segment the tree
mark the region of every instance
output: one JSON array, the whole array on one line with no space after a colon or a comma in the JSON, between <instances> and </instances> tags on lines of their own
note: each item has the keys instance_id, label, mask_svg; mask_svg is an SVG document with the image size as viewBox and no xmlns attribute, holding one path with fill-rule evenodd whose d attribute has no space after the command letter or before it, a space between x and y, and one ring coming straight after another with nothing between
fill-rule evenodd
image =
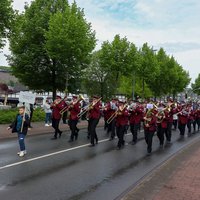
<instances>
[{"instance_id":1,"label":"tree","mask_svg":"<svg viewBox=\"0 0 200 200\"><path fill-rule=\"evenodd\" d=\"M12 54L9 59L13 69L13 73L19 80L30 88L36 90L53 91L53 96L55 99L56 90L64 91L67 87L72 89L71 84L74 83L69 81L76 79L76 74L89 63L89 56L95 45L95 34L91 29L91 25L85 21L83 10L77 7L76 3L74 3L70 6L66 0L34 0L30 6L27 5L23 14L16 16L15 24L10 41L10 49Z\"/></svg>"},{"instance_id":2,"label":"tree","mask_svg":"<svg viewBox=\"0 0 200 200\"><path fill-rule=\"evenodd\" d=\"M115 94L120 86L120 82L121 76L128 76L132 81L133 75L133 71L135 70L137 63L136 64L137 59L136 58L137 53L137 49L134 44L132 44L126 39L128 38L122 38L121 39L119 35L116 35L111 43L107 41L102 44L100 58L100 63L101 67L105 69L108 73L107 78L111 83L112 87L114 84L115 88L111 87L113 94Z\"/></svg>"},{"instance_id":3,"label":"tree","mask_svg":"<svg viewBox=\"0 0 200 200\"><path fill-rule=\"evenodd\" d=\"M149 47L147 43L146 42L140 50L139 49L140 57L140 64L137 70L137 76L141 78L142 80L142 97L144 100L145 96L145 83L150 85L153 80L155 79L155 75L160 72L159 71L157 60L153 49Z\"/></svg>"},{"instance_id":4,"label":"tree","mask_svg":"<svg viewBox=\"0 0 200 200\"><path fill-rule=\"evenodd\" d=\"M1 0L0 7L0 49L2 49L5 44L6 41L5 40L8 35L11 24L11 22L13 14L12 6L11 5L12 1L10 0Z\"/></svg>"},{"instance_id":5,"label":"tree","mask_svg":"<svg viewBox=\"0 0 200 200\"><path fill-rule=\"evenodd\" d=\"M199 95L200 95L200 74L198 74L198 76L195 80L195 81L192 85L193 92Z\"/></svg>"},{"instance_id":6,"label":"tree","mask_svg":"<svg viewBox=\"0 0 200 200\"><path fill-rule=\"evenodd\" d=\"M83 87L85 88L85 92L90 95L94 94L99 95L105 100L112 96L113 92L114 88L115 90L115 85L113 84L113 80L110 79L110 72L105 68L101 66L100 56L102 52L101 53L101 50L94 52L92 56L90 65L85 69L83 79Z\"/></svg>"}]
</instances>

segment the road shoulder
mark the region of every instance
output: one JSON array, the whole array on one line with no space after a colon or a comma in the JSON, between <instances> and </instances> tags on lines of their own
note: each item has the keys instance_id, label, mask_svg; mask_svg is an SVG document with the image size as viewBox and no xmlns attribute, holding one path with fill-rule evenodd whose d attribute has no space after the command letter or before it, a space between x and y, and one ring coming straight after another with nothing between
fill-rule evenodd
<instances>
[{"instance_id":1,"label":"road shoulder","mask_svg":"<svg viewBox=\"0 0 200 200\"><path fill-rule=\"evenodd\" d=\"M196 200L200 199L200 173L197 172L200 167L200 139L198 138L196 140L187 146L187 147L180 151L169 159L159 167L152 172L148 175L142 180L141 180L139 184L127 193L121 200L160 200L160 199L165 200L172 199L170 200L188 199L192 199Z\"/></svg>"}]
</instances>

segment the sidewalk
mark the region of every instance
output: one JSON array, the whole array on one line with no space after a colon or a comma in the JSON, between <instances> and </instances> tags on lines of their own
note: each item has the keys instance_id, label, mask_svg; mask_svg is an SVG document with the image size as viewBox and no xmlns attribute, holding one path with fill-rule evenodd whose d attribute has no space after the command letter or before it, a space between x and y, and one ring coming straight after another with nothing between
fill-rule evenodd
<instances>
[{"instance_id":1,"label":"sidewalk","mask_svg":"<svg viewBox=\"0 0 200 200\"><path fill-rule=\"evenodd\" d=\"M35 122L31 123L32 127L33 127L32 129L28 131L28 135L32 135L49 134L53 134L54 130L51 126L49 127L45 127L45 124L42 122ZM0 140L3 139L11 138L16 137L16 134L12 134L10 130L6 130L7 128L10 124L6 124L4 125L0 125ZM85 119L84 121L80 121L77 126L80 129L86 129L88 125L88 123ZM63 131L69 131L69 127L68 124L63 124L61 120L60 125L60 130ZM104 121L102 117L99 122L98 126L102 126L104 125Z\"/></svg>"},{"instance_id":2,"label":"sidewalk","mask_svg":"<svg viewBox=\"0 0 200 200\"><path fill-rule=\"evenodd\" d=\"M147 177L137 186L124 197L123 196L122 200L200 200L200 139L196 138L198 139L183 150L173 157Z\"/></svg>"}]
</instances>

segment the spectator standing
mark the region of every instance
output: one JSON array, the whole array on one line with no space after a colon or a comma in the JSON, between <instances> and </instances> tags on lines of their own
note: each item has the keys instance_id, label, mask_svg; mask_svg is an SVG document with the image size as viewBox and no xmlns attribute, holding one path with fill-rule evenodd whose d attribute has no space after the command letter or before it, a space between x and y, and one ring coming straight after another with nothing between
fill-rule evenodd
<instances>
[{"instance_id":1,"label":"spectator standing","mask_svg":"<svg viewBox=\"0 0 200 200\"><path fill-rule=\"evenodd\" d=\"M50 103L48 99L47 98L43 106L43 107L45 114L45 126L51 126L52 121L51 118L52 112Z\"/></svg>"}]
</instances>

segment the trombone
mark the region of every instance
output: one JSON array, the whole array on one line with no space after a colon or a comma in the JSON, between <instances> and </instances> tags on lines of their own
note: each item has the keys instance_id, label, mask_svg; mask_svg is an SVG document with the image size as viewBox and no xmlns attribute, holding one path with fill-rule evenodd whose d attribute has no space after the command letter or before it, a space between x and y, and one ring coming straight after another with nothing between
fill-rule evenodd
<instances>
[{"instance_id":1,"label":"trombone","mask_svg":"<svg viewBox=\"0 0 200 200\"><path fill-rule=\"evenodd\" d=\"M79 118L80 118L90 110L92 109L92 107L96 105L102 98L101 96L94 104L93 102L91 103L77 115L78 117Z\"/></svg>"},{"instance_id":2,"label":"trombone","mask_svg":"<svg viewBox=\"0 0 200 200\"><path fill-rule=\"evenodd\" d=\"M66 101L64 100L68 97L66 95L64 98L59 100L58 102L54 101L51 105L55 106L59 104L63 101Z\"/></svg>"},{"instance_id":3,"label":"trombone","mask_svg":"<svg viewBox=\"0 0 200 200\"><path fill-rule=\"evenodd\" d=\"M125 104L123 107L123 109L121 110L118 109L118 110L114 112L106 122L108 124L109 124L117 117L118 113L123 111L128 105L129 104Z\"/></svg>"},{"instance_id":4,"label":"trombone","mask_svg":"<svg viewBox=\"0 0 200 200\"><path fill-rule=\"evenodd\" d=\"M79 95L79 97L77 101L73 103L72 101L69 105L68 105L63 108L62 109L61 111L60 109L60 113L61 115L67 111L76 104L85 99L83 97L82 95Z\"/></svg>"}]
</instances>

